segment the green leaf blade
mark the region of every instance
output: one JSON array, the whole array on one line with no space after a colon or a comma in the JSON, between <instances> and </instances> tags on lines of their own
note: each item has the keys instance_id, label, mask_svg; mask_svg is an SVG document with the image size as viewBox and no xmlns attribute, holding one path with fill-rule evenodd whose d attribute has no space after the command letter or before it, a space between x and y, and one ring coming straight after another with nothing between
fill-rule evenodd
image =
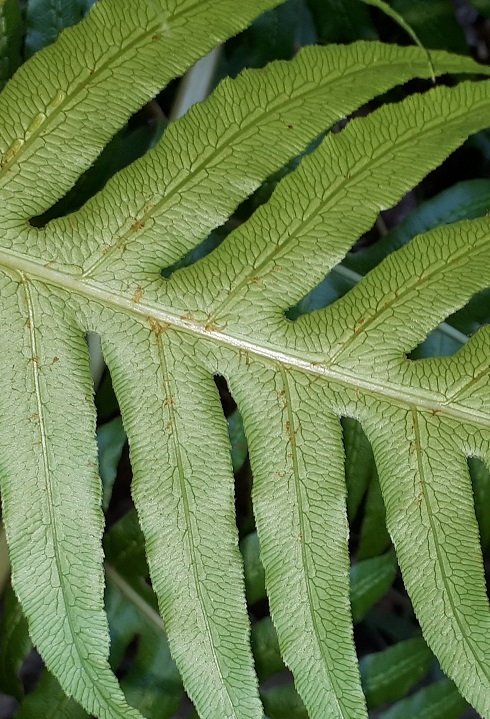
<instances>
[{"instance_id":1,"label":"green leaf blade","mask_svg":"<svg viewBox=\"0 0 490 719\"><path fill-rule=\"evenodd\" d=\"M360 662L361 674L363 681L363 687L369 708L374 708L402 698L427 675L434 657L422 638L416 637L398 643L382 651L363 657Z\"/></svg>"},{"instance_id":2,"label":"green leaf blade","mask_svg":"<svg viewBox=\"0 0 490 719\"><path fill-rule=\"evenodd\" d=\"M451 90L438 88L421 97L413 96L396 105L385 106L367 118L352 121L342 133L329 135L313 153L304 159L296 171L282 180L266 206L260 207L249 220L228 236L219 248L203 262L200 269L207 283L212 283L213 295L203 289L201 311L211 326L226 327L229 332L259 334L264 327L261 341L271 343L271 328L278 326L278 344L283 341L285 326L282 320L283 312L300 300L311 287L312 282L320 282L328 271L338 264L361 234L371 228L380 210L397 202L407 191L465 140L469 133L485 127L490 100L490 85L484 82L479 84L463 84ZM320 333L331 338L336 327L340 334L343 321L332 308L316 315L302 317L294 322L295 346L311 352L318 329L312 330L312 317L329 317ZM196 287L197 266L193 272L182 271L182 286L187 281ZM218 269L224 264L234 269L223 275ZM308 270L301 276L295 271L299 263ZM260 315L250 313L250 306L260 307ZM324 355L325 347L318 346L319 359ZM365 157L366 142L370 147L370 155ZM234 330L233 325L235 316L241 317ZM425 121L422 126L419 120L423 111ZM445 109L444 118L440 112L441 103ZM338 344L345 344L343 335ZM250 316L250 326L244 323Z\"/></svg>"},{"instance_id":3,"label":"green leaf blade","mask_svg":"<svg viewBox=\"0 0 490 719\"><path fill-rule=\"evenodd\" d=\"M231 375L231 387L244 420L254 475L253 501L271 611L285 662L293 671L296 687L313 718L347 719L366 715L359 679L353 642L349 601L346 500L342 463L334 460L341 445L341 431L338 419L326 411L315 423L311 421L310 408L320 406L318 389L306 379L283 368L256 363L248 369L249 376L235 367ZM318 450L330 457L328 475L319 472L315 460ZM271 453L271 442L288 447L285 452ZM255 392L249 392L253 383Z\"/></svg>"},{"instance_id":4,"label":"green leaf blade","mask_svg":"<svg viewBox=\"0 0 490 719\"><path fill-rule=\"evenodd\" d=\"M399 48L363 43L355 47L304 48L293 61L272 63L263 71L247 71L233 81L225 80L207 101L192 108L185 117L170 126L156 149L130 168L116 176L96 198L80 213L75 232L85 238L83 266L83 276L110 286L114 270L133 263L137 275L142 264L155 273L173 264L199 243L272 173L304 150L312 140L336 121L360 106L369 98L407 80L415 74L425 77L428 69L424 54L412 48L408 55ZM188 311L195 310L194 287L196 280L207 305L215 305L207 284L190 272L176 274L167 284L165 295L174 306L182 305ZM438 72L478 71L477 64L440 53L436 61ZM121 194L132 198L123 224L110 210ZM73 235L74 229L66 219L53 226L53 230ZM98 243L94 242L94 220L103 225L104 232ZM198 215L191 210L195 201L202 208ZM163 166L165 170L161 181L155 182ZM187 199L186 203L177 202L183 194ZM202 316L204 310L200 307L194 311ZM362 84L355 81L362 75ZM185 145L185 154L178 149ZM152 252L147 250L151 239Z\"/></svg>"},{"instance_id":5,"label":"green leaf blade","mask_svg":"<svg viewBox=\"0 0 490 719\"><path fill-rule=\"evenodd\" d=\"M2 493L6 530L12 564L12 583L24 609L32 639L67 693L73 695L89 711L104 719L139 718L139 713L128 706L107 661L109 639L103 605L103 581L100 539L103 525L94 438L95 422L84 338L80 332L66 326L64 300L23 275L13 278L3 274L1 279L3 292L2 319L9 327L7 339L16 348L15 363L2 356L2 391L7 399L1 407L0 450ZM24 453L13 452L8 427L14 427L24 446ZM52 314L59 319L45 322ZM16 395L23 388L23 400ZM50 610L48 621L45 608ZM75 416L77 432L74 437Z\"/></svg>"},{"instance_id":6,"label":"green leaf blade","mask_svg":"<svg viewBox=\"0 0 490 719\"><path fill-rule=\"evenodd\" d=\"M390 529L422 629L444 668L486 718L490 716L488 604L466 460L470 455L489 460L488 363L490 333L483 329L455 356L411 362L405 357L439 322L489 283L489 220L462 223L417 239L388 259L331 308L290 322L283 313L344 256L381 209L390 206L489 119L490 84L474 82L435 90L382 109L327 138L278 188L270 200L206 259L164 281L161 263L198 244L206 232L222 223L276 163L300 150L323 128L297 94L291 104L283 85L268 97L280 70L303 87L300 60L255 75L258 123L232 142L218 110L234 104L252 76L222 85L216 96L170 128L157 152L122 173L80 211L40 229L26 226L35 209L49 205L95 157L106 140L96 131L92 144L76 136L78 112L48 126L26 106L27 70L11 81L0 100L9 111L4 120L2 247L0 251L2 315L7 351L0 357L0 467L15 587L23 603L34 640L65 688L102 719L139 716L128 708L108 665L107 629L102 607L100 484L96 473L93 404L84 336L89 330L100 333L122 407L135 473L133 491L146 539L150 569L172 648L190 695L205 718L259 719L262 714L253 667L234 512L229 437L212 375L226 376L242 412L255 474L254 500L271 609L284 657L312 718L355 719L366 715L357 668L348 595L348 535L340 415L361 421L375 450ZM232 3L154 2L127 13L128 32L122 34L135 54L119 52L116 79L101 55L102 75L88 77L82 114L122 90L142 62L150 76L161 59L159 20L164 15L178 48L161 71L166 77L245 21ZM423 54L409 50L384 50L378 45L324 51L331 61L350 55L368 97L394 79L395 55L403 67L395 78L411 76ZM100 0L90 17L32 60L31 69L65 55L72 39L122 13L113 0ZM345 74L330 98L338 118L364 97ZM293 109L306 128L288 136L275 156L272 140L285 134L285 116ZM477 70L474 63L434 55L438 67ZM127 101L110 116L115 128L128 116ZM309 79L318 114L326 100ZM19 127L33 140L16 146L14 135ZM244 10L251 15L276 3L263 1ZM149 78L134 103L156 90ZM154 162L152 175L139 187L140 172ZM274 115L272 135L256 133ZM204 19L213 21L219 34L210 38ZM78 141L89 147L77 166ZM244 104L238 126L254 113ZM207 129L192 148L193 130ZM44 605L57 609L46 623ZM40 160L50 168L39 178ZM74 424L80 434L70 448ZM285 112L269 113L275 102ZM145 199L149 181L156 192ZM251 153L250 174L242 174Z\"/></svg>"},{"instance_id":7,"label":"green leaf blade","mask_svg":"<svg viewBox=\"0 0 490 719\"><path fill-rule=\"evenodd\" d=\"M260 719L262 713L252 663L244 597L243 578L233 506L233 479L227 425L222 413L211 373L182 361L189 349L182 345L183 337L160 330L155 324L152 329L140 326L138 343L128 349L113 332L107 333L103 347L121 406L124 425L128 435L134 472L133 495L145 537L152 582L165 623L172 654L183 677L186 688L202 718ZM202 426L206 426L207 449L213 456L213 479L208 478L205 455L200 456ZM141 401L145 404L146 422L138 415ZM141 354L145 367L129 358ZM140 389L144 386L148 388L142 396ZM202 414L197 407L207 408ZM119 325L122 318L114 318Z\"/></svg>"},{"instance_id":8,"label":"green leaf blade","mask_svg":"<svg viewBox=\"0 0 490 719\"><path fill-rule=\"evenodd\" d=\"M129 117L172 79L180 74L218 41L239 30L262 11L277 4L278 0L253 0L239 12L235 11L226 23L222 14L230 5L229 0L201 3L185 2L178 5L150 1L121 3L114 0L99 0L85 20L64 32L56 43L39 52L18 71L15 84L7 85L0 101L0 113L5 120L0 138L0 197L12 216L22 221L45 211L67 191L81 173L87 169L113 135ZM221 18L212 40L203 26L214 17ZM120 88L129 84L136 73L140 79L121 102ZM192 43L182 43L182 36L194 30ZM66 150L63 157L59 155L60 142ZM118 109L108 114L106 110L108 105ZM171 57L173 62L163 62L164 57ZM64 63L66 57L72 58L70 63ZM59 67L64 67L64 74L59 73Z\"/></svg>"},{"instance_id":9,"label":"green leaf blade","mask_svg":"<svg viewBox=\"0 0 490 719\"><path fill-rule=\"evenodd\" d=\"M370 608L387 592L393 583L396 573L396 561L392 553L381 556L363 560L353 565L351 569L351 604L354 623L361 621Z\"/></svg>"},{"instance_id":10,"label":"green leaf blade","mask_svg":"<svg viewBox=\"0 0 490 719\"><path fill-rule=\"evenodd\" d=\"M466 703L452 683L448 681L441 681L422 689L412 696L397 703L390 709L380 714L380 719L459 719L467 707Z\"/></svg>"},{"instance_id":11,"label":"green leaf blade","mask_svg":"<svg viewBox=\"0 0 490 719\"><path fill-rule=\"evenodd\" d=\"M490 672L488 662L490 647L488 636L490 616L483 572L482 560L470 482L465 458L461 450L471 444L462 427L414 409L406 413L390 413L391 422L374 434L369 426L369 435L373 444L387 511L387 524L395 546L403 576L426 640L438 658L444 670L456 683L461 692L484 717L490 714ZM403 464L393 461L395 454L401 452L402 440L405 445ZM387 439L387 432L391 439L381 451L381 438ZM392 457L386 449L389 445L392 449Z\"/></svg>"}]
</instances>

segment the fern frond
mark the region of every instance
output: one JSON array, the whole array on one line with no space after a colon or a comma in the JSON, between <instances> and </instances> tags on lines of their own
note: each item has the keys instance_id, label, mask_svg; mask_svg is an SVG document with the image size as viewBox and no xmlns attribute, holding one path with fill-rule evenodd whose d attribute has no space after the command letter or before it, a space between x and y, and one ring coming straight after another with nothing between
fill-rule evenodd
<instances>
[{"instance_id":1,"label":"fern frond","mask_svg":"<svg viewBox=\"0 0 490 719\"><path fill-rule=\"evenodd\" d=\"M356 719L367 716L352 637L341 415L359 419L374 449L392 538L425 636L445 670L484 717L490 717L488 609L466 457L490 460L487 384L488 331L482 331L455 357L411 362L405 357L435 326L489 282L487 218L421 236L385 260L334 306L290 322L283 314L339 262L380 211L396 202L470 135L488 124L490 83L476 82L438 88L385 107L329 136L276 189L271 198L209 256L165 280L160 274L223 222L270 175L341 117L398 83L431 74L423 50L360 43L350 47L307 48L289 63L278 63L222 83L211 98L171 125L156 149L117 175L79 211L37 229L27 223L65 193L130 113L197 58L278 0L257 0L237 9L232 0L131 3L99 0L87 18L23 67L0 96L1 142L0 296L6 352L0 355L0 461L2 493L15 588L27 617L33 639L66 692L101 719L135 717L109 668L107 627L103 607L101 491L96 469L95 418L85 333L99 332L131 446L133 493L145 538L151 576L174 657L199 714L208 719L260 719L262 711L252 659L235 518L228 433L213 375L225 375L243 416L254 474L254 503L271 611L284 657L311 718ZM436 72L475 73L480 69L473 61L433 52ZM124 90L134 74L140 79L133 93Z\"/></svg>"}]
</instances>

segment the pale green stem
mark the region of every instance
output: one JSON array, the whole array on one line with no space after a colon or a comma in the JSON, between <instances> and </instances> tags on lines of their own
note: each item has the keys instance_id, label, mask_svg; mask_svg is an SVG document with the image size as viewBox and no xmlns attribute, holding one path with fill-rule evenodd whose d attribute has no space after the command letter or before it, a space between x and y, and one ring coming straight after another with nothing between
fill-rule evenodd
<instances>
[{"instance_id":1,"label":"pale green stem","mask_svg":"<svg viewBox=\"0 0 490 719\"><path fill-rule=\"evenodd\" d=\"M221 47L219 46L198 61L186 74L182 80L173 106L170 113L169 120L175 120L184 115L190 107L206 98L212 89L212 85L221 51Z\"/></svg>"},{"instance_id":2,"label":"pale green stem","mask_svg":"<svg viewBox=\"0 0 490 719\"><path fill-rule=\"evenodd\" d=\"M165 634L165 629L164 622L156 611L144 599L117 571L114 567L106 563L105 569L107 580L114 584L119 590L146 618L150 620L159 632Z\"/></svg>"},{"instance_id":3,"label":"pale green stem","mask_svg":"<svg viewBox=\"0 0 490 719\"><path fill-rule=\"evenodd\" d=\"M87 335L87 340L89 351L90 367L94 388L94 390L97 390L103 375L105 367L105 362L103 357L100 337L96 333L90 332Z\"/></svg>"}]
</instances>

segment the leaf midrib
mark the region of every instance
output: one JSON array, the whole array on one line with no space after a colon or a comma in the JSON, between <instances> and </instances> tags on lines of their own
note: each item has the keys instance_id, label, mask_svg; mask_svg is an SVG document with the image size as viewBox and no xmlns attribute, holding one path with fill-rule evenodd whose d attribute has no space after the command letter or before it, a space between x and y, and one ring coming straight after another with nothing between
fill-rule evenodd
<instances>
[{"instance_id":1,"label":"leaf midrib","mask_svg":"<svg viewBox=\"0 0 490 719\"><path fill-rule=\"evenodd\" d=\"M457 405L449 406L446 398L424 389L411 386L401 386L385 381L364 377L344 368L327 364L328 356L315 355L305 358L305 353L297 353L291 348L256 343L237 334L227 334L224 329L215 329L190 318L181 316L164 307L144 300L135 301L131 295L112 291L94 282L83 281L75 276L7 250L0 248L0 266L16 273L25 275L46 285L64 290L70 294L77 295L91 302L105 305L145 323L149 328L156 323L164 330L172 329L203 338L279 364L320 376L347 387L356 392L360 390L403 404L405 408L412 406L488 429L490 428L490 414L475 409ZM98 331L95 326L89 330Z\"/></svg>"}]
</instances>

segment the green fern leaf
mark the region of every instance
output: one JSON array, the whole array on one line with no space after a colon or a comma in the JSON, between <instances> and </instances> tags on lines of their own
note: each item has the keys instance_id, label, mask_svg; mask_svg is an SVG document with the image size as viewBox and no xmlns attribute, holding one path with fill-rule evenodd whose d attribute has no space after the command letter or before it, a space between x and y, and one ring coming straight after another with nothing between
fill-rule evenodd
<instances>
[{"instance_id":1,"label":"green fern leaf","mask_svg":"<svg viewBox=\"0 0 490 719\"><path fill-rule=\"evenodd\" d=\"M390 709L380 714L380 719L459 719L467 707L466 703L452 683L448 681L441 681L420 690L412 696L397 703Z\"/></svg>"},{"instance_id":2,"label":"green fern leaf","mask_svg":"<svg viewBox=\"0 0 490 719\"><path fill-rule=\"evenodd\" d=\"M54 42L62 30L79 22L84 17L91 0L28 0L26 10L26 24L25 53L28 58L39 50Z\"/></svg>"},{"instance_id":3,"label":"green fern leaf","mask_svg":"<svg viewBox=\"0 0 490 719\"><path fill-rule=\"evenodd\" d=\"M363 687L369 708L374 708L402 698L427 675L433 660L432 654L421 637L415 637L396 644L380 652L363 657L360 663L361 674L363 681Z\"/></svg>"},{"instance_id":4,"label":"green fern leaf","mask_svg":"<svg viewBox=\"0 0 490 719\"><path fill-rule=\"evenodd\" d=\"M1 89L17 68L21 60L20 51L22 32L23 28L19 0L1 0L0 5L0 87Z\"/></svg>"},{"instance_id":5,"label":"green fern leaf","mask_svg":"<svg viewBox=\"0 0 490 719\"><path fill-rule=\"evenodd\" d=\"M257 0L239 8L230 0L137 3L100 0L85 19L22 67L0 96L1 310L5 351L0 357L0 458L2 493L15 589L23 606L34 642L66 692L101 719L141 716L127 704L108 663L108 637L103 605L101 489L97 471L95 419L85 333L99 332L129 438L134 475L133 493L145 539L150 572L174 658L200 715L209 719L259 719L263 715L253 666L236 526L228 429L212 377L225 375L242 414L254 473L254 503L269 600L283 658L294 674L296 686L312 718L359 719L366 716L352 635L341 414L358 419L372 444L399 562L427 640L445 669L483 716L490 717L488 610L466 456L488 460L486 377L489 333L481 332L455 357L411 363L404 356L447 316L488 283L488 220L465 223L418 238L391 256L334 306L291 322L283 315L347 253L384 207L391 206L471 134L489 123L490 87L486 82L439 88L353 121L340 134L331 134L278 186L272 197L209 256L163 280L162 273L224 221L271 174L300 153L325 129L376 95L411 78L431 75L423 50L361 43L348 47L306 48L294 59L223 82L210 98L169 127L158 147L118 174L77 212L36 229L28 223L65 194L131 112L210 47L240 29L277 0ZM473 61L436 52L430 55L437 73L479 71ZM133 74L140 78L132 93L125 88Z\"/></svg>"}]
</instances>

